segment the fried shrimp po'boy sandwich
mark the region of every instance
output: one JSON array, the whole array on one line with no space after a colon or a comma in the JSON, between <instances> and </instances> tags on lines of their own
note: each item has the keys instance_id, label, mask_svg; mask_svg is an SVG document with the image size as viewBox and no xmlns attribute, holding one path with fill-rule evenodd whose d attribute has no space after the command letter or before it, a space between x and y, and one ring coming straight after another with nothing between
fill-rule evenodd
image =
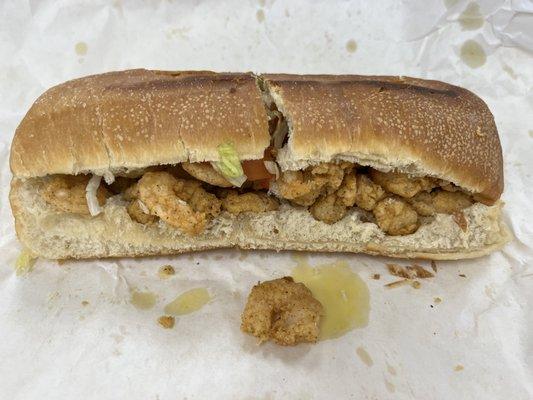
<instances>
[{"instance_id":1,"label":"fried shrimp po'boy sandwich","mask_svg":"<svg viewBox=\"0 0 533 400\"><path fill-rule=\"evenodd\" d=\"M494 119L484 102L467 90L444 83L403 77L262 75L242 73L181 72L132 70L85 77L53 87L37 99L18 127L12 143L10 164L13 175L10 198L19 239L33 254L52 259L170 254L213 248L236 247L251 249L339 251L436 259L456 259L482 256L502 247L510 237L501 219L503 180L501 148Z\"/></svg>"}]
</instances>

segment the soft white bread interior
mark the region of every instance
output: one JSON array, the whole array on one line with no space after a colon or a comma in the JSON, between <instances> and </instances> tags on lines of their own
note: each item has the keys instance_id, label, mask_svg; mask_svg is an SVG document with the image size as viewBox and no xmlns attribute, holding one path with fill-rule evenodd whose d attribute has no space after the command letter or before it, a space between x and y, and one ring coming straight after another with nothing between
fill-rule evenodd
<instances>
[{"instance_id":1,"label":"soft white bread interior","mask_svg":"<svg viewBox=\"0 0 533 400\"><path fill-rule=\"evenodd\" d=\"M192 237L184 234L161 221L153 225L143 225L132 220L119 196L108 199L103 213L95 217L59 212L44 201L39 193L41 185L38 179L20 180L14 179L9 200L16 215L16 226L18 237L32 253L52 259L160 255L215 248L236 247L248 249L297 250L336 252L357 252L407 258L426 258L438 260L462 259L482 256L502 247L510 238L509 231L501 221L501 203L492 206L476 203L463 211L468 226L464 232L451 215L439 214L425 223L413 234L402 236L388 236L381 231L376 224L366 221L365 213L353 208L343 220L331 225L315 220L306 209L284 205L277 211L261 213L245 213L237 216L224 212L213 221L203 234Z\"/></svg>"}]
</instances>

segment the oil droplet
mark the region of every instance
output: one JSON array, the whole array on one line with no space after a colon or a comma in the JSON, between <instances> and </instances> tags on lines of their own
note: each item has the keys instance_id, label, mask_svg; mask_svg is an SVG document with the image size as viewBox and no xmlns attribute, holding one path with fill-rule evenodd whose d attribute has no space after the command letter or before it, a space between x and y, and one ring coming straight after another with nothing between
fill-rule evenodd
<instances>
[{"instance_id":1,"label":"oil droplet","mask_svg":"<svg viewBox=\"0 0 533 400\"><path fill-rule=\"evenodd\" d=\"M165 306L164 313L176 316L192 313L202 308L211 298L208 292L205 288L197 288L189 290L183 293L177 297L170 303Z\"/></svg>"},{"instance_id":2,"label":"oil droplet","mask_svg":"<svg viewBox=\"0 0 533 400\"><path fill-rule=\"evenodd\" d=\"M385 384L386 388L390 393L394 393L395 392L395 388L394 384L393 384L386 379L384 379Z\"/></svg>"},{"instance_id":3,"label":"oil droplet","mask_svg":"<svg viewBox=\"0 0 533 400\"><path fill-rule=\"evenodd\" d=\"M350 53L354 53L357 49L357 44L354 39L350 39L346 44L346 50Z\"/></svg>"},{"instance_id":4,"label":"oil droplet","mask_svg":"<svg viewBox=\"0 0 533 400\"><path fill-rule=\"evenodd\" d=\"M449 9L455 6L459 1L460 0L444 0L445 7L448 9Z\"/></svg>"},{"instance_id":5,"label":"oil droplet","mask_svg":"<svg viewBox=\"0 0 533 400\"><path fill-rule=\"evenodd\" d=\"M256 18L259 23L263 22L265 19L265 15L263 10L258 10L256 13Z\"/></svg>"},{"instance_id":6,"label":"oil droplet","mask_svg":"<svg viewBox=\"0 0 533 400\"><path fill-rule=\"evenodd\" d=\"M151 308L155 306L156 302L156 295L151 292L142 292L135 290L131 292L131 296L130 301L137 309L141 309L146 310Z\"/></svg>"},{"instance_id":7,"label":"oil droplet","mask_svg":"<svg viewBox=\"0 0 533 400\"><path fill-rule=\"evenodd\" d=\"M172 276L175 275L175 269L170 265L165 265L161 267L160 267L158 271L158 276L162 279L167 279Z\"/></svg>"},{"instance_id":8,"label":"oil droplet","mask_svg":"<svg viewBox=\"0 0 533 400\"><path fill-rule=\"evenodd\" d=\"M529 130L529 135L532 139L533 137L533 130Z\"/></svg>"},{"instance_id":9,"label":"oil droplet","mask_svg":"<svg viewBox=\"0 0 533 400\"><path fill-rule=\"evenodd\" d=\"M459 364L454 367L454 371L458 372L463 370L465 368L460 364Z\"/></svg>"},{"instance_id":10,"label":"oil droplet","mask_svg":"<svg viewBox=\"0 0 533 400\"><path fill-rule=\"evenodd\" d=\"M295 281L304 283L311 291L316 299L320 301L324 308L324 314L321 319L319 340L321 340L340 337L347 332L356 328L367 326L370 307L368 288L363 280L350 269L346 261L341 261L312 268L308 263L306 259L300 256L295 259L298 263L291 274Z\"/></svg>"},{"instance_id":11,"label":"oil droplet","mask_svg":"<svg viewBox=\"0 0 533 400\"><path fill-rule=\"evenodd\" d=\"M435 297L434 299L434 303L436 304L440 304L442 301L443 300L439 297Z\"/></svg>"},{"instance_id":12,"label":"oil droplet","mask_svg":"<svg viewBox=\"0 0 533 400\"><path fill-rule=\"evenodd\" d=\"M363 348L362 347L358 347L356 350L356 352L359 357L368 367L372 367L373 365L373 361L371 357L367 351Z\"/></svg>"},{"instance_id":13,"label":"oil droplet","mask_svg":"<svg viewBox=\"0 0 533 400\"><path fill-rule=\"evenodd\" d=\"M394 367L388 364L387 365L387 370L391 375L396 376L397 374L397 373Z\"/></svg>"},{"instance_id":14,"label":"oil droplet","mask_svg":"<svg viewBox=\"0 0 533 400\"><path fill-rule=\"evenodd\" d=\"M88 50L88 45L84 42L77 42L75 46L75 51L77 55L82 56L86 55Z\"/></svg>"},{"instance_id":15,"label":"oil droplet","mask_svg":"<svg viewBox=\"0 0 533 400\"><path fill-rule=\"evenodd\" d=\"M480 12L480 8L478 4L471 2L466 8L460 15L458 19L460 24L464 30L474 30L479 29L483 25L484 21L483 17Z\"/></svg>"},{"instance_id":16,"label":"oil droplet","mask_svg":"<svg viewBox=\"0 0 533 400\"><path fill-rule=\"evenodd\" d=\"M472 68L477 68L485 64L486 60L486 56L484 51L482 47L478 43L473 40L467 40L462 46L460 50L460 55L465 64Z\"/></svg>"}]
</instances>

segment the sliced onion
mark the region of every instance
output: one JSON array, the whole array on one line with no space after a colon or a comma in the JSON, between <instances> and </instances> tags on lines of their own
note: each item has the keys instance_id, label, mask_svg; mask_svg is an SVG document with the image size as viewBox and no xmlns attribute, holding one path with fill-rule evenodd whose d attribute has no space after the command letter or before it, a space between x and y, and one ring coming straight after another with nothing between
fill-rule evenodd
<instances>
[{"instance_id":1,"label":"sliced onion","mask_svg":"<svg viewBox=\"0 0 533 400\"><path fill-rule=\"evenodd\" d=\"M99 204L97 196L97 191L99 187L101 182L102 176L98 175L93 175L89 181L86 187L86 198L89 211L91 216L95 216L102 212L102 208Z\"/></svg>"},{"instance_id":2,"label":"sliced onion","mask_svg":"<svg viewBox=\"0 0 533 400\"><path fill-rule=\"evenodd\" d=\"M265 167L270 174L275 175L277 181L278 178L279 179L280 172L277 163L273 161L264 161L264 163Z\"/></svg>"},{"instance_id":3,"label":"sliced onion","mask_svg":"<svg viewBox=\"0 0 533 400\"><path fill-rule=\"evenodd\" d=\"M106 184L110 185L111 184L115 181L115 177L114 175L111 171L107 171L105 172L104 172L103 176L106 183Z\"/></svg>"}]
</instances>

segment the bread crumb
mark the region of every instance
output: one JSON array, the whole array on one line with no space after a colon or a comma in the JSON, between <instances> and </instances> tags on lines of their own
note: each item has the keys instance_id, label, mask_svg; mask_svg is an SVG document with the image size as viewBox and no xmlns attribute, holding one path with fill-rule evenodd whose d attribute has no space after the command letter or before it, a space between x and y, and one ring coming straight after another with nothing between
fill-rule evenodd
<instances>
[{"instance_id":1,"label":"bread crumb","mask_svg":"<svg viewBox=\"0 0 533 400\"><path fill-rule=\"evenodd\" d=\"M421 287L421 283L418 281L413 281L411 285L414 289L419 289Z\"/></svg>"},{"instance_id":2,"label":"bread crumb","mask_svg":"<svg viewBox=\"0 0 533 400\"><path fill-rule=\"evenodd\" d=\"M89 305L89 302L85 300L84 299L81 303L82 306L86 306Z\"/></svg>"},{"instance_id":3,"label":"bread crumb","mask_svg":"<svg viewBox=\"0 0 533 400\"><path fill-rule=\"evenodd\" d=\"M377 274L373 274L372 277L374 280L379 280L380 278L380 274L376 273Z\"/></svg>"},{"instance_id":4,"label":"bread crumb","mask_svg":"<svg viewBox=\"0 0 533 400\"><path fill-rule=\"evenodd\" d=\"M431 267L434 272L437 273L437 265L435 261L433 260L431 260Z\"/></svg>"},{"instance_id":5,"label":"bread crumb","mask_svg":"<svg viewBox=\"0 0 533 400\"><path fill-rule=\"evenodd\" d=\"M460 364L459 364L454 367L454 371L459 372L457 371L462 371L464 368L465 367Z\"/></svg>"},{"instance_id":6,"label":"bread crumb","mask_svg":"<svg viewBox=\"0 0 533 400\"><path fill-rule=\"evenodd\" d=\"M166 279L170 277L171 276L175 275L175 269L170 265L165 265L159 268L158 274L161 279Z\"/></svg>"},{"instance_id":7,"label":"bread crumb","mask_svg":"<svg viewBox=\"0 0 533 400\"><path fill-rule=\"evenodd\" d=\"M166 315L159 317L157 321L158 321L159 325L166 329L170 329L174 327L175 323L175 319L173 316L169 316Z\"/></svg>"},{"instance_id":8,"label":"bread crumb","mask_svg":"<svg viewBox=\"0 0 533 400\"><path fill-rule=\"evenodd\" d=\"M443 300L439 297L435 297L434 299L434 303L437 304L441 303L442 301Z\"/></svg>"},{"instance_id":9,"label":"bread crumb","mask_svg":"<svg viewBox=\"0 0 533 400\"><path fill-rule=\"evenodd\" d=\"M460 277L466 278L466 275L464 274L459 274Z\"/></svg>"},{"instance_id":10,"label":"bread crumb","mask_svg":"<svg viewBox=\"0 0 533 400\"><path fill-rule=\"evenodd\" d=\"M402 286L405 284L409 283L411 281L408 279L403 279L401 280L386 284L384 286L388 288L393 288L397 287Z\"/></svg>"},{"instance_id":11,"label":"bread crumb","mask_svg":"<svg viewBox=\"0 0 533 400\"><path fill-rule=\"evenodd\" d=\"M408 279L418 278L422 279L434 277L434 274L429 271L425 269L421 266L416 264L415 265L403 267L396 264L386 264L390 274L396 276Z\"/></svg>"}]
</instances>

